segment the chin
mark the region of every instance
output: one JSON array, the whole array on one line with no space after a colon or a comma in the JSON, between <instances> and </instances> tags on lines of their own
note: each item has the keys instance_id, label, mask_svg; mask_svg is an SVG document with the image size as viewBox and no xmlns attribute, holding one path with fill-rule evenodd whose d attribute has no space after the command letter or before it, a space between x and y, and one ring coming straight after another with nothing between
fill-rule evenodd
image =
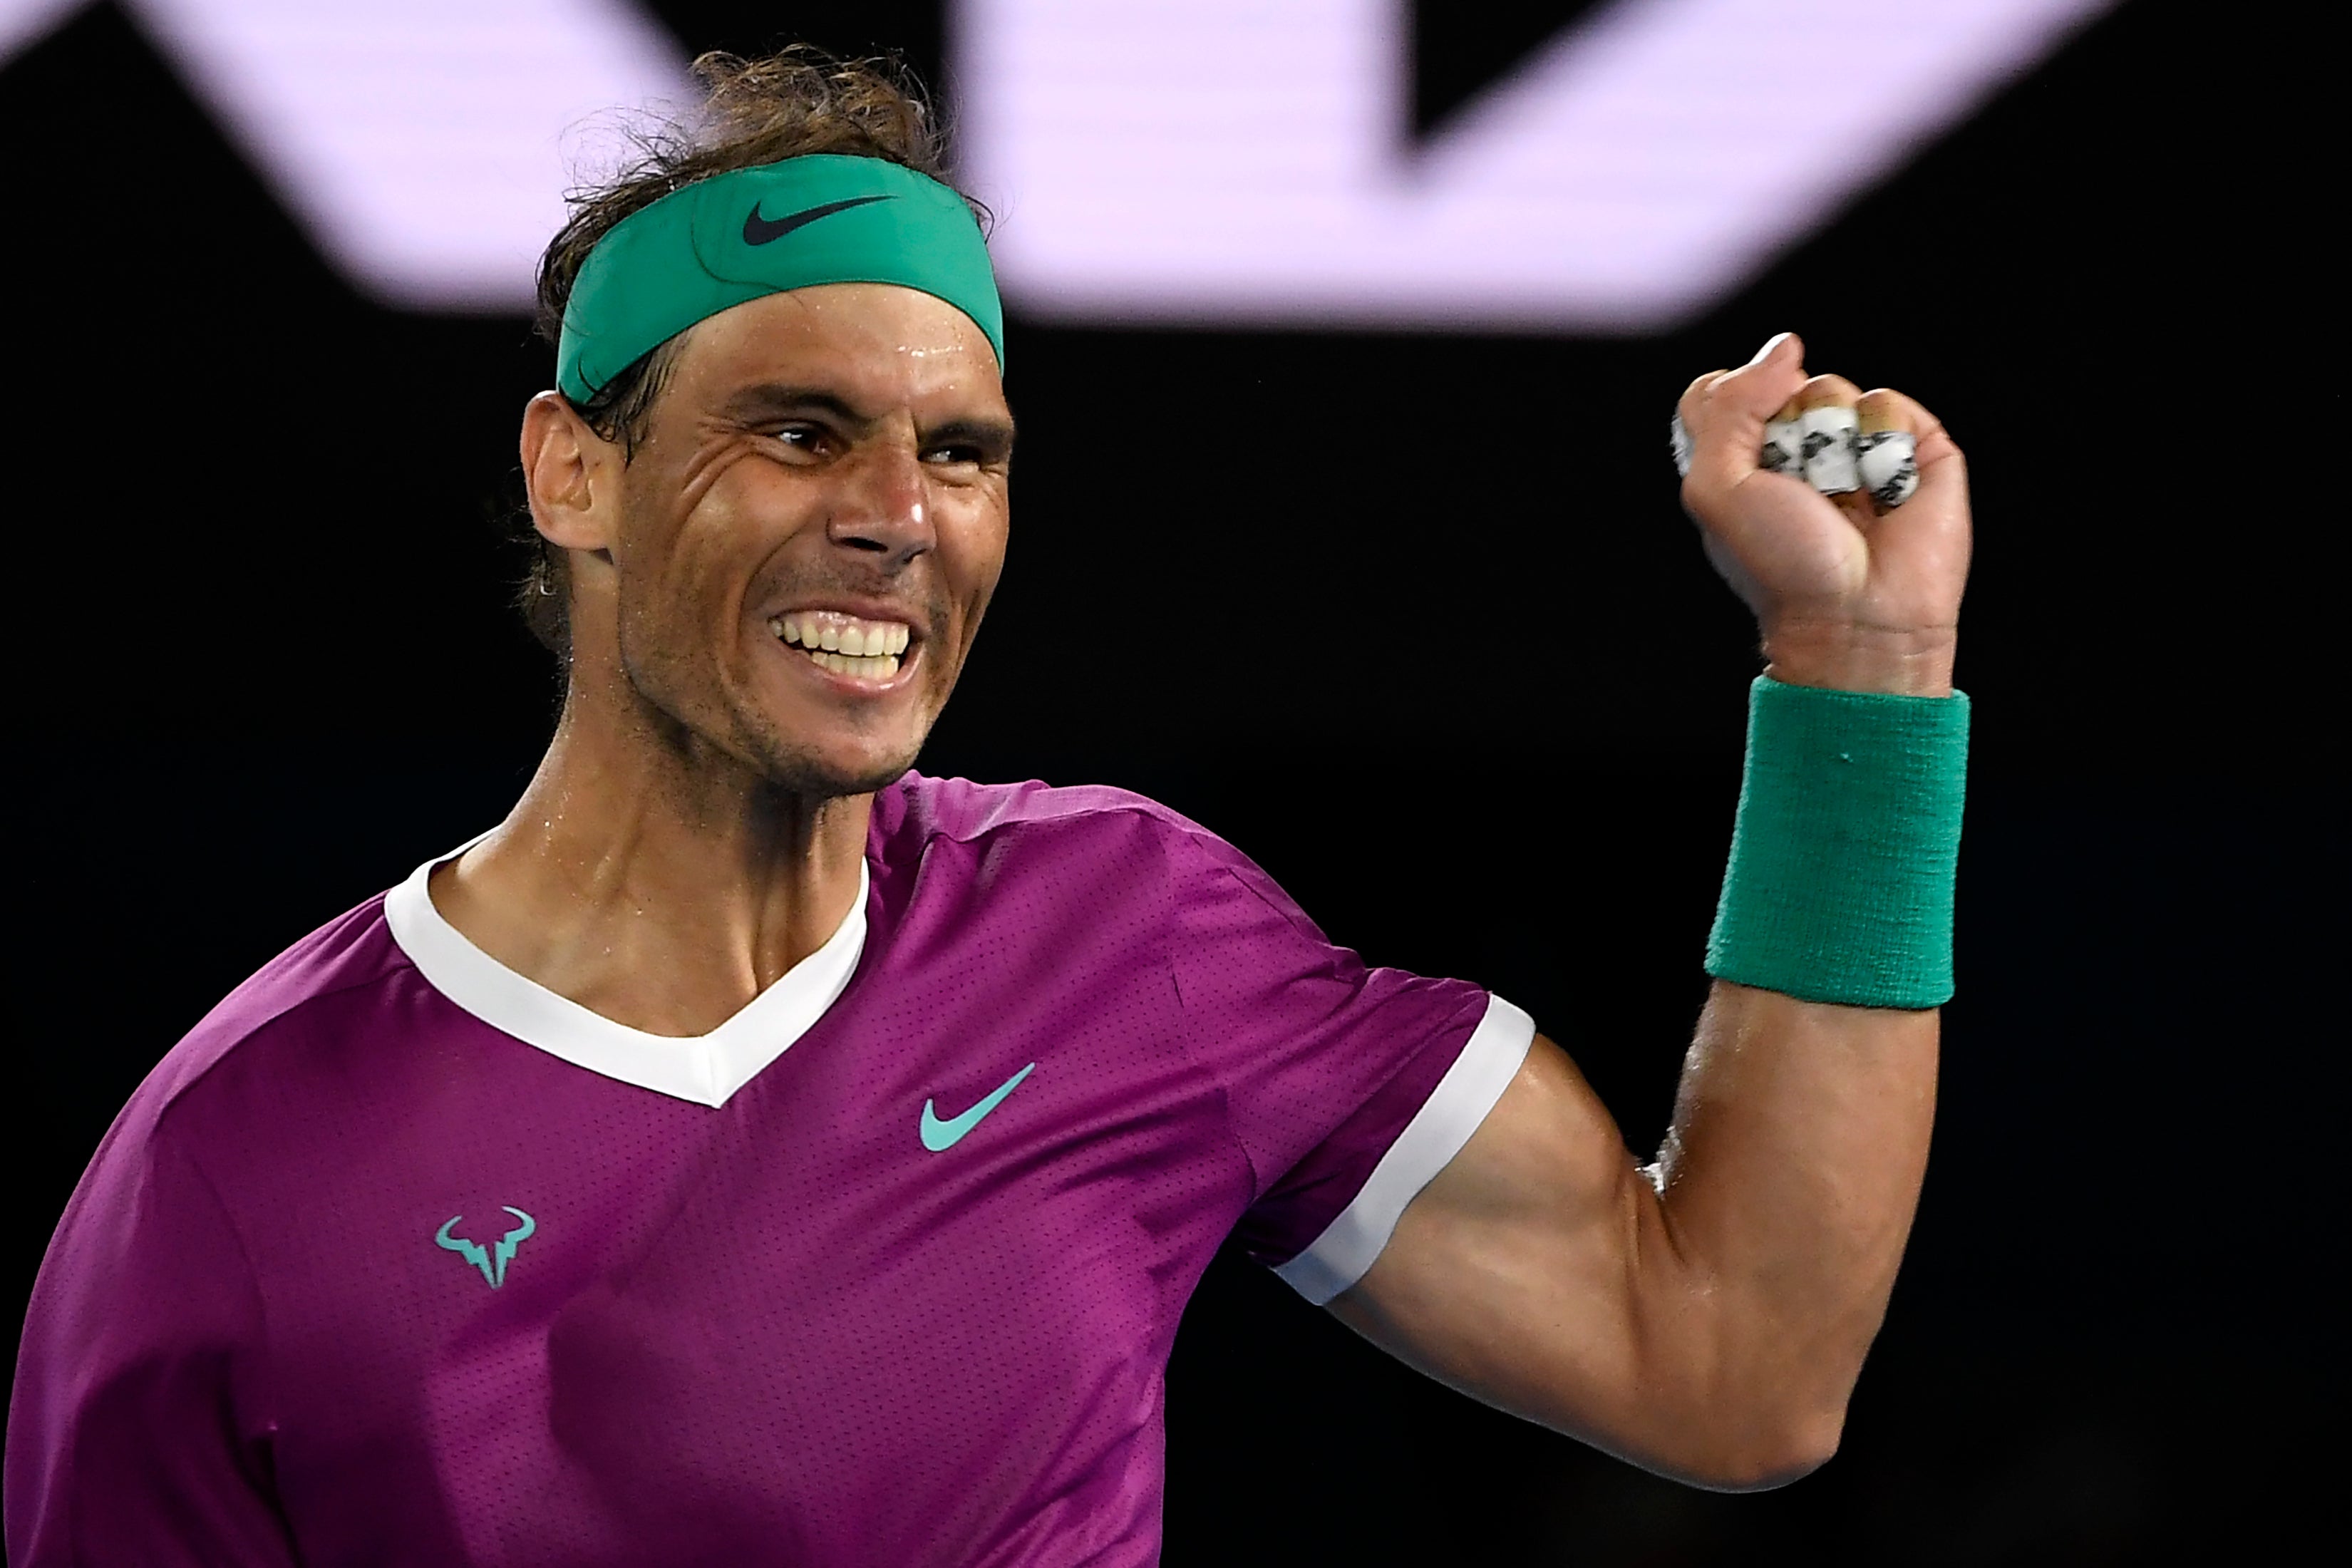
<instances>
[{"instance_id":1,"label":"chin","mask_svg":"<svg viewBox=\"0 0 2352 1568\"><path fill-rule=\"evenodd\" d=\"M899 779L912 765L920 744L919 740L905 747L827 753L781 742L761 748L761 772L774 788L798 796L823 799L870 794Z\"/></svg>"}]
</instances>

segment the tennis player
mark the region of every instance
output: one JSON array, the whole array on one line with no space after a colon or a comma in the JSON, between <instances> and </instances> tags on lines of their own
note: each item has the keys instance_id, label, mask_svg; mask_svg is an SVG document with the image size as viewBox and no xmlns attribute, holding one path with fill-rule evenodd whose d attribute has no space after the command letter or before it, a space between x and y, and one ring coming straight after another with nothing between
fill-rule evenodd
<instances>
[{"instance_id":1,"label":"tennis player","mask_svg":"<svg viewBox=\"0 0 2352 1568\"><path fill-rule=\"evenodd\" d=\"M579 204L541 274L558 382L523 412L521 466L543 556L529 598L569 682L546 759L507 819L301 941L231 994L160 1063L109 1131L58 1229L31 1303L9 1415L5 1536L16 1565L1117 1565L1158 1559L1166 1362L1188 1295L1227 1236L1384 1348L1478 1397L1699 1486L1766 1488L1825 1461L1895 1274L1927 1156L1967 717L1948 683L1969 532L1961 456L1917 404L1808 373L1790 336L1685 393L1685 506L1763 633L1742 807L1708 964L1715 976L1664 1150L1643 1164L1565 1055L1518 1008L1473 984L1365 967L1236 850L1168 809L1116 789L976 784L908 771L969 657L1003 564L1013 438L1001 311L975 211L946 183L930 118L885 73L793 51L764 61L706 60L709 112ZM1894 511L1759 466L1765 425L1795 408L1914 440L1917 492ZM1108 637L1103 605L1068 605L1074 648ZM1310 797L1347 780L1286 776L1264 786Z\"/></svg>"}]
</instances>

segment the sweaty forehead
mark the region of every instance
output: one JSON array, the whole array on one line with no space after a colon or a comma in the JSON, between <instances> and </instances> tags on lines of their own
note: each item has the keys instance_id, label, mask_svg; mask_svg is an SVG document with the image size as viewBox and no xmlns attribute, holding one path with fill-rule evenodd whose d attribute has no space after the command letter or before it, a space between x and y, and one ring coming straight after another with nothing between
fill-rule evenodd
<instances>
[{"instance_id":1,"label":"sweaty forehead","mask_svg":"<svg viewBox=\"0 0 2352 1568\"><path fill-rule=\"evenodd\" d=\"M1003 406L1001 380L992 346L982 330L961 310L920 290L887 284L852 283L821 285L768 295L720 311L691 328L675 373L677 384L692 384L701 399L728 397L735 388L763 383L837 385L867 400L891 405L953 401Z\"/></svg>"}]
</instances>

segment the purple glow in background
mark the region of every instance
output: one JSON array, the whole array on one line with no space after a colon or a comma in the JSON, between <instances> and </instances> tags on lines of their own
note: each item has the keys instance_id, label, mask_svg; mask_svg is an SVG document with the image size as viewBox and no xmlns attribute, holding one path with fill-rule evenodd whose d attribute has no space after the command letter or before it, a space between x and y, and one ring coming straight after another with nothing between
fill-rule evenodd
<instances>
[{"instance_id":1,"label":"purple glow in background","mask_svg":"<svg viewBox=\"0 0 2352 1568\"><path fill-rule=\"evenodd\" d=\"M2113 0L1912 0L1875 7L1842 0L1619 0L1558 38L1416 151L1409 146L1409 42L1402 0L961 0L956 32L964 170L1003 218L993 247L1008 296L1030 314L1083 319L1557 327L1623 331L1665 327L1720 298L2111 4Z\"/></svg>"},{"instance_id":2,"label":"purple glow in background","mask_svg":"<svg viewBox=\"0 0 2352 1568\"><path fill-rule=\"evenodd\" d=\"M1070 320L1497 327L1633 331L1665 327L1720 299L2114 0L1618 0L1550 43L1415 150L1409 133L1405 0L952 0L963 171L1001 217L993 246L1008 299L1031 315ZM526 311L538 250L561 222L563 186L600 164L600 110L686 100L683 56L672 39L626 0L123 0L339 267L375 297L414 309ZM0 60L79 9L79 0L0 0Z\"/></svg>"},{"instance_id":3,"label":"purple glow in background","mask_svg":"<svg viewBox=\"0 0 2352 1568\"><path fill-rule=\"evenodd\" d=\"M528 311L537 256L562 221L572 160L595 167L598 116L614 106L691 101L682 53L666 32L625 0L127 0L123 5L298 216L323 253L369 293L394 304L435 310ZM78 7L53 0L0 0L0 59Z\"/></svg>"}]
</instances>

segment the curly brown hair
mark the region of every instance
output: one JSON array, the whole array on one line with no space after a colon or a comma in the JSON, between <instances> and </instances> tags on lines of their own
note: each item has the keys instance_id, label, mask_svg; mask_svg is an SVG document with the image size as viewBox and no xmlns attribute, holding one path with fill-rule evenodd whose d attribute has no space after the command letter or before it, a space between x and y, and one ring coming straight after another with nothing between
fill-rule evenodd
<instances>
[{"instance_id":1,"label":"curly brown hair","mask_svg":"<svg viewBox=\"0 0 2352 1568\"><path fill-rule=\"evenodd\" d=\"M922 85L895 58L839 58L810 46L794 45L756 59L715 51L699 57L691 67L706 95L691 118L637 123L625 129L634 153L609 177L566 193L572 215L543 253L537 274L536 331L551 347L559 342L564 311L581 269L593 247L623 219L687 184L728 172L817 153L887 159L949 184L946 130ZM625 460L632 458L673 363L675 338L636 360L576 410L599 436L620 443ZM536 639L568 664L570 648L568 564L564 552L539 535L521 519L532 555L516 602ZM991 219L985 207L965 195L984 228Z\"/></svg>"}]
</instances>

